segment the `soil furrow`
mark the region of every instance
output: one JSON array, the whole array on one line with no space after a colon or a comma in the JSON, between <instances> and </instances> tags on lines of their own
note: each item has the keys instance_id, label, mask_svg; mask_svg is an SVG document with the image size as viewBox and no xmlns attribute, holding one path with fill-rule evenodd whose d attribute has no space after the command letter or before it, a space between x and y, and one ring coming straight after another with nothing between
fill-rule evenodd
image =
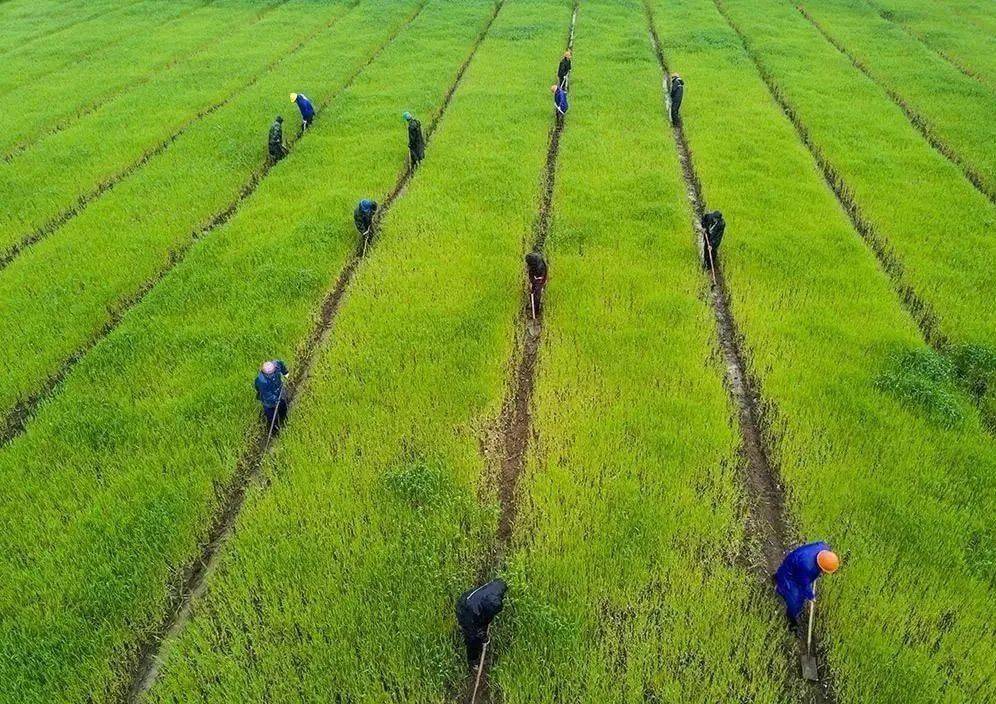
<instances>
[{"instance_id":1,"label":"soil furrow","mask_svg":"<svg viewBox=\"0 0 996 704\"><path fill-rule=\"evenodd\" d=\"M511 541L519 502L519 483L525 468L527 451L534 432L532 421L532 401L537 375L537 362L543 327L542 308L533 319L529 291L523 289L519 320L520 331L509 367L510 373L491 451L486 455L496 458L493 471L500 508L499 519L494 545L482 561L478 578L479 584L492 579L504 564ZM543 253L550 226L560 140L566 119L555 119L550 132L542 181L540 202L532 232L532 250ZM496 699L489 686L489 673L494 664L494 653L490 651L482 666L477 702L491 702ZM472 702L477 672L471 671L458 696L459 701ZM575 26L580 0L575 0L567 36L567 49L573 48Z\"/></svg>"},{"instance_id":2,"label":"soil furrow","mask_svg":"<svg viewBox=\"0 0 996 704\"><path fill-rule=\"evenodd\" d=\"M938 318L931 308L907 282L901 261L891 250L887 242L863 215L853 196L853 191L812 140L807 129L777 83L772 75L760 61L746 36L730 16L721 0L713 0L718 10L732 30L736 33L746 53L774 99L795 129L800 140L810 153L821 174L850 220L852 226L866 242L889 277L903 307L917 324L924 339L937 351L943 352L949 342L939 329Z\"/></svg>"},{"instance_id":3,"label":"soil furrow","mask_svg":"<svg viewBox=\"0 0 996 704\"><path fill-rule=\"evenodd\" d=\"M285 53L272 61L246 83L240 86L223 99L203 109L184 123L172 134L162 142L146 152L134 163L99 184L90 191L79 196L75 204L32 232L28 233L18 242L0 254L0 273L26 249L53 234L81 214L90 204L139 171L151 160L163 153L194 125L226 106L258 82L261 78L291 57L322 33L329 30L342 16L338 16L318 27ZM295 139L289 138L288 143L292 143Z\"/></svg>"},{"instance_id":4,"label":"soil furrow","mask_svg":"<svg viewBox=\"0 0 996 704\"><path fill-rule=\"evenodd\" d=\"M96 98L92 101L81 106L73 113L62 118L49 128L37 134L26 137L9 148L2 158L8 164L38 143L68 129L132 89L148 83L158 75L171 70L181 63L190 59L213 47L218 43L218 36L213 36L187 53L151 67L147 73ZM277 2L266 7L242 26L253 26L282 5L286 4L290 0L278 0ZM206 7L216 0L211 0L200 8Z\"/></svg>"},{"instance_id":5,"label":"soil furrow","mask_svg":"<svg viewBox=\"0 0 996 704\"><path fill-rule=\"evenodd\" d=\"M884 20L894 25L964 75L986 86L986 83L978 73L962 64L944 51L934 46L916 31L903 23L892 18L888 12L870 0L866 0L866 4L870 7Z\"/></svg>"},{"instance_id":6,"label":"soil furrow","mask_svg":"<svg viewBox=\"0 0 996 704\"><path fill-rule=\"evenodd\" d=\"M820 34L840 53L850 61L852 65L880 88L900 109L910 123L930 146L961 170L966 179L985 197L992 203L996 204L996 193L985 182L981 174L963 160L961 156L938 136L929 121L912 108L902 96L871 74L865 64L827 31L801 4L796 8L804 18L809 21Z\"/></svg>"},{"instance_id":7,"label":"soil furrow","mask_svg":"<svg viewBox=\"0 0 996 704\"><path fill-rule=\"evenodd\" d=\"M0 448L21 434L41 403L55 392L60 383L78 362L92 349L114 331L127 312L139 304L149 292L179 264L194 245L230 219L242 203L254 194L274 164L267 161L249 177L236 198L202 225L195 229L188 240L171 254L166 266L141 285L137 291L110 309L109 320L84 345L65 360L57 371L46 380L39 390L20 402L0 420ZM421 12L428 0L424 0L412 14L356 69L336 92L316 108L316 118L320 116L331 102L350 87L363 72L398 35L401 31L412 23ZM288 145L293 146L308 133L300 133L295 137L288 138Z\"/></svg>"},{"instance_id":8,"label":"soil furrow","mask_svg":"<svg viewBox=\"0 0 996 704\"><path fill-rule=\"evenodd\" d=\"M165 620L152 637L139 647L139 661L132 674L132 683L126 702L138 702L153 684L161 666L159 656L165 643L180 632L190 619L194 601L205 592L208 576L219 560L222 547L233 530L249 488L260 475L266 450L265 437L259 433L240 460L233 479L220 503L222 508L209 529L207 541L197 559L186 569L179 585L171 592L177 596L168 607ZM294 371L287 383L287 396L290 401L305 388L319 350L331 332L341 304L360 264L371 250L379 224L405 190L415 171L407 167L400 175L396 184L385 198L372 227L369 246L364 250L360 242L356 251L341 271L332 289L322 302L320 317L302 345ZM504 4L504 0L500 0L458 71L438 111L426 129L425 135L428 146L470 64ZM410 25L425 6L424 2L405 24ZM391 38L400 33L400 28Z\"/></svg>"},{"instance_id":9,"label":"soil furrow","mask_svg":"<svg viewBox=\"0 0 996 704\"><path fill-rule=\"evenodd\" d=\"M742 440L741 448L743 473L748 495L748 529L760 546L763 563L753 565L766 588L770 588L770 582L789 546L791 532L788 524L783 487L769 457L765 438L758 383L749 375L739 333L731 309L727 286L720 261L715 261L715 284L710 288L709 299L715 315L718 340L726 372L726 387L735 406ZM697 242L704 253L705 235L700 221L706 210L700 182L695 169L692 154L680 119L672 128L689 200L693 210L693 227ZM651 9L647 6L651 41L663 75L662 88L665 115L670 116L668 95L671 75L655 26ZM807 700L822 704L832 702L828 673L824 669L819 683L808 692ZM805 640L798 639L799 653L805 653ZM814 634L814 648L820 647Z\"/></svg>"}]
</instances>

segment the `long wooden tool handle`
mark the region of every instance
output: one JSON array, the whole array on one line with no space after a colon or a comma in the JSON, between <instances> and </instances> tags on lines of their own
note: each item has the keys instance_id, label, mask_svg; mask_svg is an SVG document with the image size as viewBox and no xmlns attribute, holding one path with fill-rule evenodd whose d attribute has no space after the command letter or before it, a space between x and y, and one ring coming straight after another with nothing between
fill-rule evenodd
<instances>
[{"instance_id":1,"label":"long wooden tool handle","mask_svg":"<svg viewBox=\"0 0 996 704\"><path fill-rule=\"evenodd\" d=\"M812 640L814 616L815 604L815 599L816 595L815 590L815 586L814 584L813 597L810 603L810 607L807 642L807 654L811 654L812 646L811 647Z\"/></svg>"},{"instance_id":2,"label":"long wooden tool handle","mask_svg":"<svg viewBox=\"0 0 996 704\"><path fill-rule=\"evenodd\" d=\"M485 641L482 651L481 657L479 663L476 679L471 701L471 704L476 704L476 700L482 675L487 650L490 639Z\"/></svg>"}]
</instances>

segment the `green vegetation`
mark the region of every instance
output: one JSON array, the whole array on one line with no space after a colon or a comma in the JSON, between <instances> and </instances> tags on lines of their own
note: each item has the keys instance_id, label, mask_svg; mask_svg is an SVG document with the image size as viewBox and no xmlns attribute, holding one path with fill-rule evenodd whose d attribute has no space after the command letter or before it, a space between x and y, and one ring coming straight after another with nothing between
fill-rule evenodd
<instances>
[{"instance_id":1,"label":"green vegetation","mask_svg":"<svg viewBox=\"0 0 996 704\"><path fill-rule=\"evenodd\" d=\"M839 702L929 702L992 699L996 637L988 625L994 602L992 563L977 559L991 538L996 452L971 405L959 404L963 420L953 427L909 394L896 394L880 381L903 355L928 356L928 349L892 291L890 283L827 189L809 154L751 66L738 37L709 0L659 1L657 19L666 55L691 86L709 86L685 106L685 126L709 206L722 208L730 225L723 260L735 315L769 415L769 433L800 539L826 538L843 554L844 572L823 582L819 631L827 647ZM755 2L750 27L779 27L780 12ZM819 84L825 111L833 110L835 84ZM736 0L724 0L740 19L750 13ZM848 64L840 72L861 76ZM881 123L863 124L869 133Z\"/></svg>"},{"instance_id":2,"label":"green vegetation","mask_svg":"<svg viewBox=\"0 0 996 704\"><path fill-rule=\"evenodd\" d=\"M129 689L150 672L138 701L151 704L335 701L437 704L468 701L471 685L453 607L457 594L495 576L511 585L505 610L492 627L485 701L497 703L820 702L800 676L794 639L766 574L782 543L826 539L842 556L841 572L820 582L816 627L822 674L836 704L996 702L996 289L995 17L989 0L125 0L0 0L0 599L0 704L107 704L134 700ZM260 361L277 357L292 368L290 422L267 447L252 382ZM695 196L727 218L718 291L697 258ZM523 256L541 233L552 272L541 322L525 319ZM549 88L577 6L570 113L557 131ZM686 78L680 145L669 122L651 25L669 68ZM351 211L362 197L384 204L371 246L360 254ZM404 110L419 116L429 141L425 162L409 173ZM291 150L278 164L268 161L266 131L280 114ZM289 92L307 93L320 113L305 134ZM752 403L743 409L742 365Z\"/></svg>"}]
</instances>

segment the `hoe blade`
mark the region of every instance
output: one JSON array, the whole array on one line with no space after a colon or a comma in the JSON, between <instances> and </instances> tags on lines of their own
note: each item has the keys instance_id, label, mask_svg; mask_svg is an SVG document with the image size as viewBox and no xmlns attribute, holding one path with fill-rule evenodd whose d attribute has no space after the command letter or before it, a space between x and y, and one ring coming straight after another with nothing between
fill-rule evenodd
<instances>
[{"instance_id":1,"label":"hoe blade","mask_svg":"<svg viewBox=\"0 0 996 704\"><path fill-rule=\"evenodd\" d=\"M805 680L814 682L818 681L818 670L816 658L812 655L807 654L801 656L800 663L801 661L802 676Z\"/></svg>"}]
</instances>

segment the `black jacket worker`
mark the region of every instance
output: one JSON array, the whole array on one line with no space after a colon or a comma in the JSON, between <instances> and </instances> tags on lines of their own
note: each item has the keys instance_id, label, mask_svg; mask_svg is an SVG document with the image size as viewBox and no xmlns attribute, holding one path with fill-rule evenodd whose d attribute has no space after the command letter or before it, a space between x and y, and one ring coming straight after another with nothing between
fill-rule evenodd
<instances>
[{"instance_id":1,"label":"black jacket worker","mask_svg":"<svg viewBox=\"0 0 996 704\"><path fill-rule=\"evenodd\" d=\"M497 579L462 594L456 603L456 617L461 628L466 646L469 666L473 669L477 667L480 661L484 645L488 638L488 629L492 621L502 610L504 597L508 587L503 580Z\"/></svg>"},{"instance_id":2,"label":"black jacket worker","mask_svg":"<svg viewBox=\"0 0 996 704\"><path fill-rule=\"evenodd\" d=\"M710 251L712 262L716 261L719 247L725 232L726 224L721 211L713 211L704 214L702 218L701 222L705 235L705 245L703 254L705 267L710 268Z\"/></svg>"},{"instance_id":3,"label":"black jacket worker","mask_svg":"<svg viewBox=\"0 0 996 704\"><path fill-rule=\"evenodd\" d=\"M564 55L559 64L557 72L558 83L562 89L567 90L569 77L572 65L572 54L571 50L567 50Z\"/></svg>"},{"instance_id":4,"label":"black jacket worker","mask_svg":"<svg viewBox=\"0 0 996 704\"><path fill-rule=\"evenodd\" d=\"M525 260L530 289L535 313L539 313L541 308L541 297L548 278L548 266L543 256L539 252L533 251L526 255Z\"/></svg>"},{"instance_id":5,"label":"black jacket worker","mask_svg":"<svg viewBox=\"0 0 996 704\"><path fill-rule=\"evenodd\" d=\"M268 144L269 156L274 162L278 161L289 152L284 142L282 129L283 121L282 116L277 116L269 131Z\"/></svg>"},{"instance_id":6,"label":"black jacket worker","mask_svg":"<svg viewBox=\"0 0 996 704\"><path fill-rule=\"evenodd\" d=\"M671 111L671 118L672 124L676 126L680 124L679 112L683 96L684 84L683 80L677 73L672 76L669 92Z\"/></svg>"}]
</instances>

